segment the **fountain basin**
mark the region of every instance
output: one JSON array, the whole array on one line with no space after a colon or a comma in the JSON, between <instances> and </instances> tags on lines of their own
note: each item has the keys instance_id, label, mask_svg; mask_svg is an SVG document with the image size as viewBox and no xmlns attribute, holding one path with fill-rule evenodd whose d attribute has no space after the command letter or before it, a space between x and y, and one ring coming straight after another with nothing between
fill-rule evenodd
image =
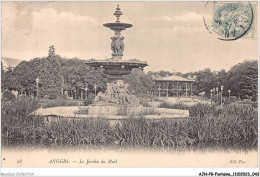
<instances>
[{"instance_id":1,"label":"fountain basin","mask_svg":"<svg viewBox=\"0 0 260 177\"><path fill-rule=\"evenodd\" d=\"M87 107L88 111L88 115L139 115L141 114L143 110L143 106L141 105L106 105L91 105Z\"/></svg>"},{"instance_id":2,"label":"fountain basin","mask_svg":"<svg viewBox=\"0 0 260 177\"><path fill-rule=\"evenodd\" d=\"M173 116L180 117L189 117L189 112L188 110L172 109L162 108L148 107L144 107L141 105L90 105L92 106L88 106L88 115L100 115L105 116L109 115L118 116L122 115L123 116L138 116L147 115L156 116L168 115L167 117Z\"/></svg>"},{"instance_id":3,"label":"fountain basin","mask_svg":"<svg viewBox=\"0 0 260 177\"><path fill-rule=\"evenodd\" d=\"M148 107L144 107L141 105L126 106L112 105L92 105L90 106L79 106L81 107L73 106L60 107L44 108L40 108L37 110L31 113L31 115L38 115L46 117L53 117L76 118L94 118L117 119L121 119L128 118L132 116L137 117L135 118L141 117L154 119L167 118L189 118L189 110L171 109L162 108ZM87 112L80 112L84 109Z\"/></svg>"},{"instance_id":4,"label":"fountain basin","mask_svg":"<svg viewBox=\"0 0 260 177\"><path fill-rule=\"evenodd\" d=\"M139 67L143 68L148 65L146 61L140 61L135 59L131 60L117 60L113 59L103 60L95 60L93 59L86 62L84 63L86 64L93 67L100 67L106 69L112 69L116 67L120 67L121 70L123 65L125 67L122 69L133 68L139 68Z\"/></svg>"}]
</instances>

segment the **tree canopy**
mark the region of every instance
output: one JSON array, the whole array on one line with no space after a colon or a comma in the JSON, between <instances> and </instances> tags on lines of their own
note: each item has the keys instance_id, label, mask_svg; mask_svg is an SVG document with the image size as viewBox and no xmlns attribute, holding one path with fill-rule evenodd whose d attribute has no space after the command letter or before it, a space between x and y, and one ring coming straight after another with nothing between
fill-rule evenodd
<instances>
[{"instance_id":1,"label":"tree canopy","mask_svg":"<svg viewBox=\"0 0 260 177\"><path fill-rule=\"evenodd\" d=\"M151 76L152 75L145 74L142 70L138 69L133 69L131 73L131 74L124 76L124 81L129 84L129 90L133 92L138 94L139 93L147 93L147 91L154 91L155 87L154 81L153 80Z\"/></svg>"},{"instance_id":2,"label":"tree canopy","mask_svg":"<svg viewBox=\"0 0 260 177\"><path fill-rule=\"evenodd\" d=\"M97 91L104 91L106 88L106 82L108 82L107 78L104 75L100 69L95 70L95 69L85 64L85 61L77 58L73 58L75 59L61 59L61 61L60 61L63 74L64 78L64 85L65 83L64 89L67 90L72 90L78 88L87 88L91 90L89 91L94 91L94 86L96 83L97 87Z\"/></svg>"},{"instance_id":3,"label":"tree canopy","mask_svg":"<svg viewBox=\"0 0 260 177\"><path fill-rule=\"evenodd\" d=\"M1 83L2 89L17 90L27 93L36 93L36 78L39 77L39 90L43 96L51 92L55 92L51 90L47 91L49 86L50 87L55 90L60 90L57 92L62 92L61 86L63 83L63 90L75 90L81 88L88 88L90 92L94 92L94 85L97 84L97 91L104 91L106 88L106 84L108 81L100 69L95 70L95 69L86 65L84 60L81 60L77 58L63 58L56 54L54 46L50 46L47 57L39 58L35 58L29 61L22 61L19 65L14 68L9 68L4 72L2 69L2 76ZM56 89L56 83L58 87Z\"/></svg>"},{"instance_id":4,"label":"tree canopy","mask_svg":"<svg viewBox=\"0 0 260 177\"><path fill-rule=\"evenodd\" d=\"M246 99L251 98L254 100L258 99L257 98L258 90L258 62L256 61L245 61L245 62L237 64L238 65L233 66L229 72L227 74L227 80L226 85L232 92L234 94L238 96L243 99Z\"/></svg>"},{"instance_id":5,"label":"tree canopy","mask_svg":"<svg viewBox=\"0 0 260 177\"><path fill-rule=\"evenodd\" d=\"M29 61L22 61L19 65L14 68L9 67L6 71L1 70L1 86L2 90L6 89L23 91L27 93L36 93L36 78L40 78L40 85L39 89L42 95L46 95L50 98L54 98L58 95L62 95L62 89L67 90L75 90L83 88L87 88L89 93L90 92L94 93L94 85L97 85L97 92L101 91L104 92L106 88L106 83L109 81L101 69L95 69L85 64L85 61L77 58L63 58L56 54L53 44L49 49L47 57L41 58L35 58ZM212 71L208 68L200 71L185 73L178 73L176 74L185 78L196 77L195 82L193 85L193 94L197 95L201 92L205 92L206 96L210 98L210 93L211 89L218 87L220 91L220 86L224 85L223 95L228 97L228 90L231 90L231 95L236 96L242 99L248 99L256 100L258 92L257 88L258 72L258 61L255 60L251 61L245 61L234 66L228 71L223 70L217 71ZM161 71L155 72L149 71L147 74L138 69L133 69L130 74L123 77L125 82L129 84L129 90L134 92L135 94L142 93L147 93L147 91L155 91L155 82L153 81L153 77L166 77L175 74L168 71ZM52 92L55 95L47 95Z\"/></svg>"},{"instance_id":6,"label":"tree canopy","mask_svg":"<svg viewBox=\"0 0 260 177\"><path fill-rule=\"evenodd\" d=\"M30 61L22 61L18 66L13 69L12 76L8 77L9 76L5 76L7 77L13 81L14 85L13 89L14 88L16 90L24 91L28 93L30 92L34 92L36 89L36 85L35 81L38 76L40 71L43 66L46 59L47 58L35 58Z\"/></svg>"}]
</instances>

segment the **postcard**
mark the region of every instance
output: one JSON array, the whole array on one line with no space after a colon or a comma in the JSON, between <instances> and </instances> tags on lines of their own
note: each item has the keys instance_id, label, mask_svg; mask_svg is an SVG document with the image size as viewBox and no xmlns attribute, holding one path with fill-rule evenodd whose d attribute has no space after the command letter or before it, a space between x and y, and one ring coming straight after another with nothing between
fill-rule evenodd
<instances>
[{"instance_id":1,"label":"postcard","mask_svg":"<svg viewBox=\"0 0 260 177\"><path fill-rule=\"evenodd\" d=\"M72 2L48 1L2 1L2 12L1 109L1 167L119 167L258 167L258 3L254 1L247 2L237 1L198 1L194 2L182 1L112 1L108 2L88 1ZM251 172L247 175L258 175Z\"/></svg>"}]
</instances>

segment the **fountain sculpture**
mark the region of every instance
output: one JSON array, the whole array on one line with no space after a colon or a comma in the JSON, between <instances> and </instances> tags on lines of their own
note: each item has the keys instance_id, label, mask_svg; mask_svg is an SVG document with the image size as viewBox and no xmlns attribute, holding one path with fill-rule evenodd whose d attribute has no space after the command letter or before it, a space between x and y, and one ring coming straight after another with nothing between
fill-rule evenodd
<instances>
[{"instance_id":1,"label":"fountain sculpture","mask_svg":"<svg viewBox=\"0 0 260 177\"><path fill-rule=\"evenodd\" d=\"M128 89L128 84L124 83L122 79L123 75L127 75L130 74L133 68L138 68L142 70L146 66L148 66L146 62L140 61L135 59L129 60L122 60L124 48L125 48L123 40L125 39L121 35L121 31L125 30L132 27L132 24L124 23L120 23L120 16L123 15L118 4L116 10L114 14L117 18L116 22L103 24L103 26L109 28L115 32L115 36L111 37L112 40L111 45L112 54L112 58L104 60L96 60L90 59L86 64L96 68L101 67L106 75L111 81L111 83L107 83L107 89L105 93L98 93L94 101L94 105L130 105L134 106L139 104L137 97L131 93Z\"/></svg>"}]
</instances>

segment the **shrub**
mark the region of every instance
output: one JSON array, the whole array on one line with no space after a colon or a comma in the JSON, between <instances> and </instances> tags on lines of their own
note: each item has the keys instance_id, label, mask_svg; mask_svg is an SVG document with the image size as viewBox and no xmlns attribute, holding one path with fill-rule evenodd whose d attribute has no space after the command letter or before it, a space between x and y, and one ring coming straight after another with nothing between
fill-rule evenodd
<instances>
[{"instance_id":1,"label":"shrub","mask_svg":"<svg viewBox=\"0 0 260 177\"><path fill-rule=\"evenodd\" d=\"M94 98L95 100L95 95L93 93L89 93L86 100L84 102L85 106L87 106L93 103Z\"/></svg>"},{"instance_id":2,"label":"shrub","mask_svg":"<svg viewBox=\"0 0 260 177\"><path fill-rule=\"evenodd\" d=\"M5 119L3 118L17 119L22 118L27 116L32 112L39 108L40 106L38 101L34 98L29 97L25 96L19 96L19 97L11 102L12 103L7 104L3 104L2 107L2 118Z\"/></svg>"},{"instance_id":3,"label":"shrub","mask_svg":"<svg viewBox=\"0 0 260 177\"><path fill-rule=\"evenodd\" d=\"M5 101L11 101L15 99L15 95L10 91L4 91L2 95L2 99Z\"/></svg>"},{"instance_id":4,"label":"shrub","mask_svg":"<svg viewBox=\"0 0 260 177\"><path fill-rule=\"evenodd\" d=\"M217 97L217 95L213 95L212 97L212 101L217 104L221 104L221 96L219 93ZM223 96L222 98L222 103L224 103L224 99L225 100Z\"/></svg>"}]
</instances>

